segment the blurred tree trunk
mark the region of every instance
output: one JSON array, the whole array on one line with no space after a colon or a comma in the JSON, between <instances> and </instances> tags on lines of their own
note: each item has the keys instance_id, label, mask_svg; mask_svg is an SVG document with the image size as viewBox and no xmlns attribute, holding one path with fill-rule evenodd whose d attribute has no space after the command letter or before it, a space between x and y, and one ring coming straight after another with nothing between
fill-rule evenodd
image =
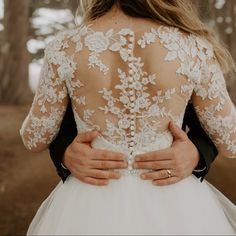
<instances>
[{"instance_id":1,"label":"blurred tree trunk","mask_svg":"<svg viewBox=\"0 0 236 236\"><path fill-rule=\"evenodd\" d=\"M220 37L223 41L229 50L235 61L236 61L236 46L235 42L236 28L235 19L236 21L236 0L229 0L227 1L226 1L223 8L219 10L215 9L214 17L216 24L216 29ZM236 73L232 74L232 78L228 78L227 80L228 90L234 103L236 104L236 95L235 91L236 83L236 76L235 74Z\"/></svg>"},{"instance_id":2,"label":"blurred tree trunk","mask_svg":"<svg viewBox=\"0 0 236 236\"><path fill-rule=\"evenodd\" d=\"M4 0L4 42L0 49L0 92L0 104L20 104L25 103L32 100L32 94L30 91L28 80L28 73L29 57L26 46L28 36L29 20L29 8L30 0Z\"/></svg>"},{"instance_id":3,"label":"blurred tree trunk","mask_svg":"<svg viewBox=\"0 0 236 236\"><path fill-rule=\"evenodd\" d=\"M235 22L236 18L235 16L236 12L234 9L236 8L236 2L235 0L231 1L227 1L226 2L223 8L219 10L216 10L215 14L216 28L222 40L223 40L230 50L231 53L235 60L236 60L236 53L235 40L236 26Z\"/></svg>"}]
</instances>

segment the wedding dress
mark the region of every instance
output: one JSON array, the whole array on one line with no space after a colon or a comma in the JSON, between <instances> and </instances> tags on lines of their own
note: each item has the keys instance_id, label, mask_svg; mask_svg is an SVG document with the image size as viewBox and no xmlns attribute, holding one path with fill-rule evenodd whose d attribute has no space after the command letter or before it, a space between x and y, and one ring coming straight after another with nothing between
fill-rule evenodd
<instances>
[{"instance_id":1,"label":"wedding dress","mask_svg":"<svg viewBox=\"0 0 236 236\"><path fill-rule=\"evenodd\" d=\"M216 58L211 44L198 36L187 34L174 27L164 26L144 21L144 25L134 24L129 27L109 27L105 25L84 24L77 28L61 32L46 48L44 63L41 73L41 78L30 113L25 120L20 131L25 146L32 151L39 151L47 148L58 133L69 99L71 99L78 133L94 130L99 130L99 135L92 143L92 147L125 153L130 167L122 170L122 178L113 180L106 186L95 186L84 183L71 175L63 185L61 181L40 207L29 228L28 235L130 235L166 235L174 234L188 235L192 234L231 235L236 234L236 206L206 181L202 183L193 175L174 185L159 187L146 180L142 180L139 175L143 170L132 169L132 162L137 154L166 148L171 146L173 138L167 126L171 120L181 127L186 106L189 101L193 103L201 123L223 156L236 158L236 112L227 92L224 77Z\"/></svg>"}]
</instances>

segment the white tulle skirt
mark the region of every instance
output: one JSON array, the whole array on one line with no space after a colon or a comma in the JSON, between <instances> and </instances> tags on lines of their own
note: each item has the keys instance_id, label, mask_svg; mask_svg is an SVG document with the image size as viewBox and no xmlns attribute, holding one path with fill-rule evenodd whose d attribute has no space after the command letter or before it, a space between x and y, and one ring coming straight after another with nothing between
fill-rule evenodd
<instances>
[{"instance_id":1,"label":"white tulle skirt","mask_svg":"<svg viewBox=\"0 0 236 236\"><path fill-rule=\"evenodd\" d=\"M112 180L108 186L95 186L84 183L71 176L67 180L64 184L60 182L51 194L42 204L32 222L28 230L28 235L171 235L236 235L236 206L234 205L215 188L205 181L202 184L196 177L191 176L176 184L162 187L154 186L149 180L142 180L139 176L131 175L126 175L117 180Z\"/></svg>"}]
</instances>

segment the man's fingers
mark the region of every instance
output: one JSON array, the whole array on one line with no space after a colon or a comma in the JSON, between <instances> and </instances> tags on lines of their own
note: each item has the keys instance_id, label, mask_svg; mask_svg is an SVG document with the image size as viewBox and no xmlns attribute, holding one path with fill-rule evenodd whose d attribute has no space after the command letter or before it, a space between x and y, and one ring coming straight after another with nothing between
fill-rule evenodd
<instances>
[{"instance_id":1,"label":"man's fingers","mask_svg":"<svg viewBox=\"0 0 236 236\"><path fill-rule=\"evenodd\" d=\"M170 148L166 148L168 149L157 150L159 151L154 151L142 154L136 155L135 160L135 161L139 162L146 161L158 161L171 160L172 158L172 149Z\"/></svg>"},{"instance_id":2,"label":"man's fingers","mask_svg":"<svg viewBox=\"0 0 236 236\"><path fill-rule=\"evenodd\" d=\"M178 139L185 141L187 139L187 135L186 134L180 127L176 125L171 121L169 124L169 129L174 137L174 140L180 140Z\"/></svg>"},{"instance_id":3,"label":"man's fingers","mask_svg":"<svg viewBox=\"0 0 236 236\"><path fill-rule=\"evenodd\" d=\"M77 141L75 142L82 143L89 143L93 141L93 139L94 139L98 136L98 132L96 131L90 131L92 132L81 133L83 134L78 134L75 140Z\"/></svg>"},{"instance_id":4,"label":"man's fingers","mask_svg":"<svg viewBox=\"0 0 236 236\"><path fill-rule=\"evenodd\" d=\"M145 180L160 180L169 178L169 175L166 169L162 169L164 170L155 171L145 172L140 175L141 178ZM173 171L172 172L172 176L171 178L175 177L174 176Z\"/></svg>"},{"instance_id":5,"label":"man's fingers","mask_svg":"<svg viewBox=\"0 0 236 236\"><path fill-rule=\"evenodd\" d=\"M86 174L85 173L86 177L91 177L99 179L119 179L121 177L121 173L117 171L107 171L101 170L91 169L93 170L89 170Z\"/></svg>"},{"instance_id":6,"label":"man's fingers","mask_svg":"<svg viewBox=\"0 0 236 236\"><path fill-rule=\"evenodd\" d=\"M101 169L123 169L128 167L128 163L124 161L109 161L103 160L105 161L92 160L90 164L92 168Z\"/></svg>"},{"instance_id":7,"label":"man's fingers","mask_svg":"<svg viewBox=\"0 0 236 236\"><path fill-rule=\"evenodd\" d=\"M76 178L85 183L87 183L93 185L100 186L104 186L108 185L109 181L109 179L97 179L92 177L88 177L83 175L79 173L78 172L75 176Z\"/></svg>"},{"instance_id":8,"label":"man's fingers","mask_svg":"<svg viewBox=\"0 0 236 236\"><path fill-rule=\"evenodd\" d=\"M174 184L180 181L180 180L182 180L177 177L170 177L172 178L160 179L154 180L151 182L155 185L160 186L164 186Z\"/></svg>"},{"instance_id":9,"label":"man's fingers","mask_svg":"<svg viewBox=\"0 0 236 236\"><path fill-rule=\"evenodd\" d=\"M154 169L154 170L170 168L172 167L172 165L171 161L167 161L169 160L165 161L146 161L134 162L133 167L136 169Z\"/></svg>"},{"instance_id":10,"label":"man's fingers","mask_svg":"<svg viewBox=\"0 0 236 236\"><path fill-rule=\"evenodd\" d=\"M116 152L103 150L97 149L93 149L91 153L91 159L94 160L102 160L119 161L125 161L127 158L124 154Z\"/></svg>"}]
</instances>

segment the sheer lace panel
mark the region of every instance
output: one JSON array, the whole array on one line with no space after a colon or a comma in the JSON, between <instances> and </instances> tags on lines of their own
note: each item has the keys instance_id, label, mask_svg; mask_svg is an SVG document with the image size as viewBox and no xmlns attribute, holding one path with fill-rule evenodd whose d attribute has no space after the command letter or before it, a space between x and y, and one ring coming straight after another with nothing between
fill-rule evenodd
<instances>
[{"instance_id":1,"label":"sheer lace panel","mask_svg":"<svg viewBox=\"0 0 236 236\"><path fill-rule=\"evenodd\" d=\"M208 60L203 60L201 67L202 73L201 82L196 85L192 98L193 104L200 120L202 125L218 148L219 151L223 156L235 158L236 156L236 114L235 107L230 98L227 92L226 87L225 81L221 70L214 56L210 56Z\"/></svg>"},{"instance_id":2,"label":"sheer lace panel","mask_svg":"<svg viewBox=\"0 0 236 236\"><path fill-rule=\"evenodd\" d=\"M203 126L217 145L222 153L230 157L236 157L235 142L235 126L236 120L235 109L229 98L222 73L214 57L212 47L205 41L195 36L185 34L173 27L158 26L153 23L154 28L147 24L144 31L139 27L114 29L108 28L101 30L92 25L88 26L84 25L77 29L64 32L58 35L54 41L47 47L44 67L42 71L41 81L30 113L21 130L24 142L30 149L50 143L58 131L69 96L72 102L73 109L79 132L83 132L95 129L100 132L100 136L110 143L127 151L131 154L137 150L153 150L159 148L164 148L171 145L172 137L168 129L168 124L171 120L181 126L187 103L192 99Z\"/></svg>"},{"instance_id":3,"label":"sheer lace panel","mask_svg":"<svg viewBox=\"0 0 236 236\"><path fill-rule=\"evenodd\" d=\"M69 68L74 68L75 64L73 61L66 57L65 53L57 49L61 49L61 39L65 37L61 37L49 44L45 52L44 63L41 71L39 83L30 112L23 123L20 132L24 145L29 149L33 151L39 151L45 149L53 140L59 130L61 121L62 121L68 102L68 95L65 80L73 77L73 72L71 72Z\"/></svg>"}]
</instances>

